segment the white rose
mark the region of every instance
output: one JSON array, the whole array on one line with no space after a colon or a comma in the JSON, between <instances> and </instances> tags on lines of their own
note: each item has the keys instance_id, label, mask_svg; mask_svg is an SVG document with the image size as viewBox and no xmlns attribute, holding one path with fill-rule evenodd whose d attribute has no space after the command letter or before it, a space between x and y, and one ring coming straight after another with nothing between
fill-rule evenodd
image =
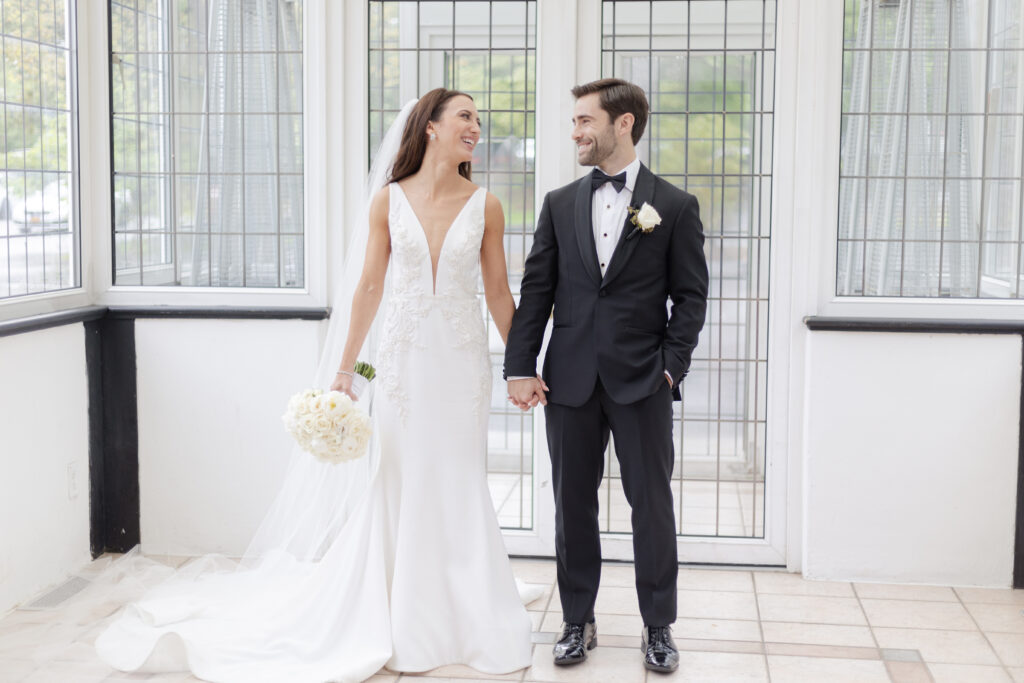
<instances>
[{"instance_id":1,"label":"white rose","mask_svg":"<svg viewBox=\"0 0 1024 683\"><path fill-rule=\"evenodd\" d=\"M345 420L353 410L354 406L353 402L350 397L339 392L331 392L337 396L333 396L325 403L325 410L332 420Z\"/></svg>"},{"instance_id":2,"label":"white rose","mask_svg":"<svg viewBox=\"0 0 1024 683\"><path fill-rule=\"evenodd\" d=\"M298 424L302 431L307 434L313 434L315 430L316 422L315 424L316 419L314 415L310 414L305 414L298 418Z\"/></svg>"},{"instance_id":3,"label":"white rose","mask_svg":"<svg viewBox=\"0 0 1024 683\"><path fill-rule=\"evenodd\" d=\"M661 218L656 209L645 201L636 216L637 224L644 233L649 233L661 222Z\"/></svg>"},{"instance_id":4,"label":"white rose","mask_svg":"<svg viewBox=\"0 0 1024 683\"><path fill-rule=\"evenodd\" d=\"M340 453L343 458L347 460L355 459L361 453L358 441L352 438L348 438L341 444Z\"/></svg>"}]
</instances>

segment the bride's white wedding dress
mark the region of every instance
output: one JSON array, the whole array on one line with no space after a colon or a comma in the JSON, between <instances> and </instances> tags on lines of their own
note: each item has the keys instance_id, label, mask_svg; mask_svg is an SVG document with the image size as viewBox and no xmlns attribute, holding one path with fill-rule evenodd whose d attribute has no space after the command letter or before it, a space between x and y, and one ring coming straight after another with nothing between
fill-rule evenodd
<instances>
[{"instance_id":1,"label":"bride's white wedding dress","mask_svg":"<svg viewBox=\"0 0 1024 683\"><path fill-rule=\"evenodd\" d=\"M224 574L200 572L193 580L187 570L127 608L95 642L101 658L125 671L188 670L205 680L246 683L363 681L384 666L396 671L422 671L457 662L494 675L527 667L531 660L531 624L511 571L486 482L486 440L491 380L486 331L477 289L486 192L478 188L454 220L441 247L435 284L426 235L399 185L390 184L391 284L377 355L378 374L374 407L380 459L366 491L336 530L326 534L315 558L294 557L284 549L262 554L254 567ZM334 470L310 457L304 467L324 469L320 480L329 482Z\"/></svg>"}]
</instances>

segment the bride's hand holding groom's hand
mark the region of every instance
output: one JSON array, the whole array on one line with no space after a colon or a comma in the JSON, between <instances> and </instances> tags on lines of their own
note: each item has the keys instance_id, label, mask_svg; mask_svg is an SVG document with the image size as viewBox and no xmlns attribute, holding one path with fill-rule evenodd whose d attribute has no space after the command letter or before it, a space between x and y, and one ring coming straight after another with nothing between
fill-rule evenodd
<instances>
[{"instance_id":1,"label":"bride's hand holding groom's hand","mask_svg":"<svg viewBox=\"0 0 1024 683\"><path fill-rule=\"evenodd\" d=\"M546 393L549 389L541 376L538 375L534 378L510 379L507 383L508 397L515 406L525 411L538 405L547 405Z\"/></svg>"}]
</instances>

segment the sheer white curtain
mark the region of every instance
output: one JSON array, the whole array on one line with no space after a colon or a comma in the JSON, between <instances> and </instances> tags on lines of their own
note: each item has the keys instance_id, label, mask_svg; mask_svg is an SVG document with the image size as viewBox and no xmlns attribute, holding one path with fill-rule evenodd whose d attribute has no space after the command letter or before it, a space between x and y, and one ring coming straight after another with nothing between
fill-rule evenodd
<instances>
[{"instance_id":1,"label":"sheer white curtain","mask_svg":"<svg viewBox=\"0 0 1024 683\"><path fill-rule=\"evenodd\" d=\"M986 122L986 61L988 42L988 0L861 0L853 17L847 16L846 91L844 115L841 153L842 175L839 218L838 293L871 296L979 296L980 205L982 189L982 145ZM992 0L993 11L1005 2Z\"/></svg>"},{"instance_id":2,"label":"sheer white curtain","mask_svg":"<svg viewBox=\"0 0 1024 683\"><path fill-rule=\"evenodd\" d=\"M301 53L301 3L296 0L209 0L206 29L209 52L205 73L202 128L200 140L199 168L191 191L195 197L196 215L201 222L209 221L210 241L194 240L189 257L194 284L229 285L287 286L278 275L280 263L299 264L301 278L302 244L300 239L278 239L278 233L302 233L303 184L277 176L280 170L302 171L302 141L301 116L280 116L281 112L301 113L302 76L300 59L283 59L277 53Z\"/></svg>"}]
</instances>

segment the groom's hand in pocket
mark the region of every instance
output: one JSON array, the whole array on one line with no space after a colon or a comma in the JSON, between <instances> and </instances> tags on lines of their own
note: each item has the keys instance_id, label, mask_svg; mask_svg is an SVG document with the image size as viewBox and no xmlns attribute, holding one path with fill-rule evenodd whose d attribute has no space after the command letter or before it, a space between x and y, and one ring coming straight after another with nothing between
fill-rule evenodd
<instances>
[{"instance_id":1,"label":"groom's hand in pocket","mask_svg":"<svg viewBox=\"0 0 1024 683\"><path fill-rule=\"evenodd\" d=\"M546 393L548 387L540 375L534 378L512 379L507 382L508 396L512 403L525 412L538 404L543 405L547 404Z\"/></svg>"}]
</instances>

